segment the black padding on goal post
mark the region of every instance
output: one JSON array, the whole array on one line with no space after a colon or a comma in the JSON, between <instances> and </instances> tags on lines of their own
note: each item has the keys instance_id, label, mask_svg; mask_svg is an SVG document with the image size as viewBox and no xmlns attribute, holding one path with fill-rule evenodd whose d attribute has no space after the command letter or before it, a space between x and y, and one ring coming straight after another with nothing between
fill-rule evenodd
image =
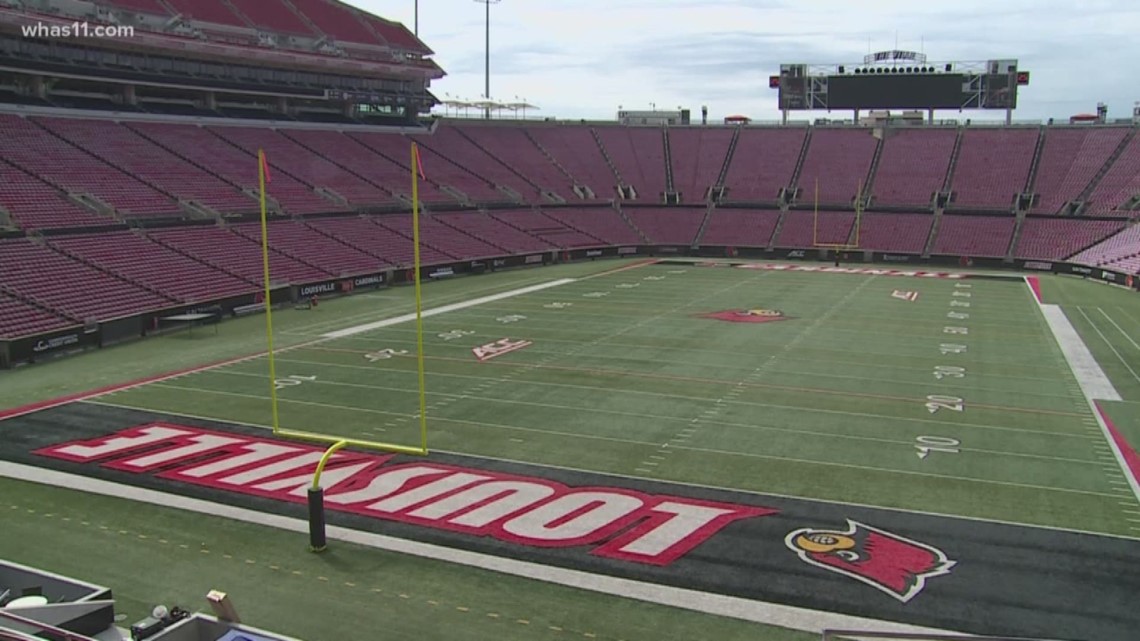
<instances>
[{"instance_id":1,"label":"black padding on goal post","mask_svg":"<svg viewBox=\"0 0 1140 641\"><path fill-rule=\"evenodd\" d=\"M309 524L310 542L310 550L314 552L323 552L327 547L323 488L309 487L308 492Z\"/></svg>"}]
</instances>

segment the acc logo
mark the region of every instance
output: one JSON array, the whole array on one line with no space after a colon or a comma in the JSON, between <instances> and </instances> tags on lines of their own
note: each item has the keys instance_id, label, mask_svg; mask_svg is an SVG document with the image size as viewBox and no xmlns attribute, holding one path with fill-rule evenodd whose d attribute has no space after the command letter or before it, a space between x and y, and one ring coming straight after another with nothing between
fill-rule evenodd
<instances>
[{"instance_id":1,"label":"acc logo","mask_svg":"<svg viewBox=\"0 0 1140 641\"><path fill-rule=\"evenodd\" d=\"M703 317L729 322L758 323L786 320L790 318L786 316L780 310L756 308L754 309L728 310L704 314Z\"/></svg>"},{"instance_id":2,"label":"acc logo","mask_svg":"<svg viewBox=\"0 0 1140 641\"><path fill-rule=\"evenodd\" d=\"M950 573L956 562L948 559L942 551L931 546L853 521L848 519L848 529L844 532L806 528L791 531L785 539L786 545L807 563L854 578L878 589L905 603L923 590L927 579Z\"/></svg>"}]
</instances>

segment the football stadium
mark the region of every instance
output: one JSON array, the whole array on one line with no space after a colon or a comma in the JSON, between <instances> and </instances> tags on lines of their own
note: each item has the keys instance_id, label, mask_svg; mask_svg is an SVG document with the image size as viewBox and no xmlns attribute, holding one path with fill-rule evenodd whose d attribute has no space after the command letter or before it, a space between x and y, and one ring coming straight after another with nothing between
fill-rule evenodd
<instances>
[{"instance_id":1,"label":"football stadium","mask_svg":"<svg viewBox=\"0 0 1140 641\"><path fill-rule=\"evenodd\" d=\"M341 641L346 639L661 640L1009 639L1111 641L1140 638L1140 138L1140 103L1125 119L1098 112L1030 121L1014 118L1048 74L995 42L983 61L943 60L898 47L835 63L787 61L756 74L775 119L710 114L707 106L616 110L610 119L547 116L538 103L490 99L491 4L486 4L486 93L474 102L434 91L446 73L414 25L333 0L0 0L0 641Z\"/></svg>"}]
</instances>

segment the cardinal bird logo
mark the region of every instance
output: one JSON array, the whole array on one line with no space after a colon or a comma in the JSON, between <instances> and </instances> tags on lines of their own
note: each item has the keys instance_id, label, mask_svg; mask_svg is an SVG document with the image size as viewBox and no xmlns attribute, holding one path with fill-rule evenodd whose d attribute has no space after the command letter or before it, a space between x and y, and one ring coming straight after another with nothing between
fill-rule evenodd
<instances>
[{"instance_id":1,"label":"cardinal bird logo","mask_svg":"<svg viewBox=\"0 0 1140 641\"><path fill-rule=\"evenodd\" d=\"M739 309L727 310L703 314L703 318L709 318L728 322L747 323L762 323L787 320L789 319L782 311L774 309L753 308L751 309Z\"/></svg>"},{"instance_id":2,"label":"cardinal bird logo","mask_svg":"<svg viewBox=\"0 0 1140 641\"><path fill-rule=\"evenodd\" d=\"M922 591L928 579L948 574L955 565L941 550L849 519L848 528L844 531L803 528L790 532L785 539L786 545L804 561L812 565L851 577L874 587L905 603Z\"/></svg>"}]
</instances>

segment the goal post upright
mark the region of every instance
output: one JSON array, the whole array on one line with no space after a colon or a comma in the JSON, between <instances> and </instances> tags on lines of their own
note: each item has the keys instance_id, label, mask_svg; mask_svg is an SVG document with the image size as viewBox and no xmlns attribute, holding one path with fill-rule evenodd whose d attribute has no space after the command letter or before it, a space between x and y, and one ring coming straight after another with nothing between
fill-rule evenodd
<instances>
[{"instance_id":1,"label":"goal post upright","mask_svg":"<svg viewBox=\"0 0 1140 641\"><path fill-rule=\"evenodd\" d=\"M428 455L427 441L425 366L422 307L419 187L422 169L418 146L411 143L411 184L414 257L413 272L416 325L418 391L418 413L420 436L419 447L332 436L313 432L294 430L281 430L277 428L275 383L274 388L274 433L283 436L329 444L313 474L312 484L308 489L309 549L313 552L322 552L327 549L326 524L324 502L324 490L320 484L321 476L327 465L339 450L349 446L408 455ZM265 267L268 281L268 263L266 258ZM272 346L270 346L270 357L272 360Z\"/></svg>"},{"instance_id":2,"label":"goal post upright","mask_svg":"<svg viewBox=\"0 0 1140 641\"><path fill-rule=\"evenodd\" d=\"M263 293L266 318L266 336L271 408L272 432L277 435L279 429L279 417L273 336L270 273L270 265L268 248L266 188L267 178L267 162L265 153L263 149L258 149L258 169L261 239L261 243L264 289Z\"/></svg>"},{"instance_id":3,"label":"goal post upright","mask_svg":"<svg viewBox=\"0 0 1140 641\"><path fill-rule=\"evenodd\" d=\"M423 336L421 277L421 261L419 217L420 211L418 194L420 173L422 173L422 164L418 147L414 141L411 145L411 173L414 263L414 290L416 322L418 386L419 390L419 414L421 445L422 453L427 454L426 393Z\"/></svg>"}]
</instances>

